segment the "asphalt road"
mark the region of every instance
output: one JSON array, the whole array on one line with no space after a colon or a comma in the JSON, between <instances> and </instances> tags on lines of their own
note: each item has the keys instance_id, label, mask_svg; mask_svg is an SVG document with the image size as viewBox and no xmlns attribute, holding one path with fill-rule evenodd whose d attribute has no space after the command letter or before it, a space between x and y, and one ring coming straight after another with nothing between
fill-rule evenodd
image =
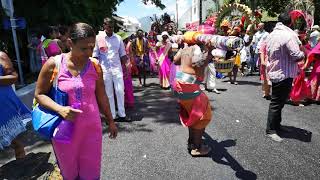
<instances>
[{"instance_id":1,"label":"asphalt road","mask_svg":"<svg viewBox=\"0 0 320 180\"><path fill-rule=\"evenodd\" d=\"M257 76L239 78L239 85L232 85L218 80L217 87L223 90L221 94L207 93L214 111L212 121L207 128L204 138L206 143L212 147L213 151L208 157L193 158L188 154L186 145L187 131L180 123L178 116L177 104L170 90L162 90L158 87L156 78L148 79L148 87L135 89L136 106L134 111L127 113L133 118L134 122L118 122L119 132L117 140L111 140L104 134L102 173L102 179L115 180L171 180L176 179L191 180L206 179L204 180L254 179L320 179L320 105L311 105L303 107L286 105L283 111L283 125L287 125L293 132L289 134L284 134L285 140L281 143L273 142L265 137L265 128L269 101L261 98L259 81ZM30 133L25 139L27 152L51 152L51 145ZM13 164L13 150L0 151L0 163L8 165L9 160ZM54 158L53 153L48 160L48 156L43 155L37 159L44 160L44 164L38 167L48 167L43 171L52 169ZM25 173L28 169L12 165L13 172ZM306 130L312 132L311 142L308 142L310 137L305 134ZM44 179L45 175L38 179ZM4 170L2 166L0 173ZM138 84L135 79L134 84Z\"/></svg>"},{"instance_id":2,"label":"asphalt road","mask_svg":"<svg viewBox=\"0 0 320 180\"><path fill-rule=\"evenodd\" d=\"M110 140L105 136L104 152L102 170L103 179L131 180L144 179L205 179L209 180L216 179L318 179L320 175L320 105L312 105L303 107L286 105L283 111L283 124L290 127L292 133L283 135L286 139L281 143L273 142L265 137L265 130L269 101L261 98L260 85L257 76L239 78L239 85L231 85L219 80L216 86L224 91L220 94L208 93L214 112L212 121L206 130L205 141L211 146L213 150L209 157L193 158L188 154L186 149L187 129L183 128L179 121L176 101L172 97L170 91L161 90L156 84L158 79L150 79L151 86L135 93L136 99L136 111L143 116L142 120L131 123L119 123L121 132L116 140ZM307 142L310 136L304 134L306 130L312 132L311 142Z\"/></svg>"}]
</instances>

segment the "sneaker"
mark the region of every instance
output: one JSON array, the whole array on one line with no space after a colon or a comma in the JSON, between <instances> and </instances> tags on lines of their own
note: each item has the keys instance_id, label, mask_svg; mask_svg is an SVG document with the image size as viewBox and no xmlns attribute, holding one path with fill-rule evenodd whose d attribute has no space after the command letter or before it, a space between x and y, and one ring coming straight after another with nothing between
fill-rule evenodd
<instances>
[{"instance_id":1,"label":"sneaker","mask_svg":"<svg viewBox=\"0 0 320 180\"><path fill-rule=\"evenodd\" d=\"M208 155L211 150L211 148L209 146L205 145L201 145L200 148L196 148L191 150L190 154L194 157L197 157L204 156Z\"/></svg>"},{"instance_id":2,"label":"sneaker","mask_svg":"<svg viewBox=\"0 0 320 180\"><path fill-rule=\"evenodd\" d=\"M213 90L213 92L217 93L215 94L220 94L220 90L219 92L215 87Z\"/></svg>"},{"instance_id":3,"label":"sneaker","mask_svg":"<svg viewBox=\"0 0 320 180\"><path fill-rule=\"evenodd\" d=\"M267 134L267 137L271 138L272 140L277 142L281 142L284 140L282 138L275 133L271 134Z\"/></svg>"}]
</instances>

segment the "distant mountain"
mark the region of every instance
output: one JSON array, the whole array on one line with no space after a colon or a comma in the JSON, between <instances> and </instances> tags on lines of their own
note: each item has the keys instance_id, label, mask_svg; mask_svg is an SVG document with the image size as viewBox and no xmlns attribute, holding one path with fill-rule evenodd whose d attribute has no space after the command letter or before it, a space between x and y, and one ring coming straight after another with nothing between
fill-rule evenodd
<instances>
[{"instance_id":1,"label":"distant mountain","mask_svg":"<svg viewBox=\"0 0 320 180\"><path fill-rule=\"evenodd\" d=\"M149 32L151 28L152 21L150 17L151 16L145 16L147 17L143 17L139 19L138 19L141 24L141 29L145 31L145 32Z\"/></svg>"}]
</instances>

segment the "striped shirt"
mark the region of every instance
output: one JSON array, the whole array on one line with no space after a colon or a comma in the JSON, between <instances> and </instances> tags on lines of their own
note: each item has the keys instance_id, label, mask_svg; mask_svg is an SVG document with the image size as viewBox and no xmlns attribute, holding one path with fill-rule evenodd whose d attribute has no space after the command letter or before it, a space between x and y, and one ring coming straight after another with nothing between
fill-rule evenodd
<instances>
[{"instance_id":1,"label":"striped shirt","mask_svg":"<svg viewBox=\"0 0 320 180\"><path fill-rule=\"evenodd\" d=\"M304 59L304 53L300 50L299 45L299 40L297 34L289 28L280 22L278 22L272 33L268 36L266 40L267 44L267 52L268 58L267 71L271 81L274 82L279 82L288 78L294 78L298 72L297 61Z\"/></svg>"}]
</instances>

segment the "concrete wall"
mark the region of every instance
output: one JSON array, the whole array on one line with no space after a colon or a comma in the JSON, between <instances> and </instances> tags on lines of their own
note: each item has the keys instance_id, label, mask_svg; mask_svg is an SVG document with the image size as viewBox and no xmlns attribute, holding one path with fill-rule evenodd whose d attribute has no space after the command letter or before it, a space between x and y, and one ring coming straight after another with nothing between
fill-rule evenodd
<instances>
[{"instance_id":1,"label":"concrete wall","mask_svg":"<svg viewBox=\"0 0 320 180\"><path fill-rule=\"evenodd\" d=\"M16 91L17 96L18 96L23 103L29 108L31 109L33 102L34 95L36 83L32 83L34 84L30 84L25 87L22 88Z\"/></svg>"},{"instance_id":2,"label":"concrete wall","mask_svg":"<svg viewBox=\"0 0 320 180\"><path fill-rule=\"evenodd\" d=\"M192 17L191 19L192 15L192 7L189 7L183 14L183 15L179 17L179 23L178 21L179 25L178 23L178 29L184 28L186 27L186 23L188 23L192 22Z\"/></svg>"}]
</instances>

